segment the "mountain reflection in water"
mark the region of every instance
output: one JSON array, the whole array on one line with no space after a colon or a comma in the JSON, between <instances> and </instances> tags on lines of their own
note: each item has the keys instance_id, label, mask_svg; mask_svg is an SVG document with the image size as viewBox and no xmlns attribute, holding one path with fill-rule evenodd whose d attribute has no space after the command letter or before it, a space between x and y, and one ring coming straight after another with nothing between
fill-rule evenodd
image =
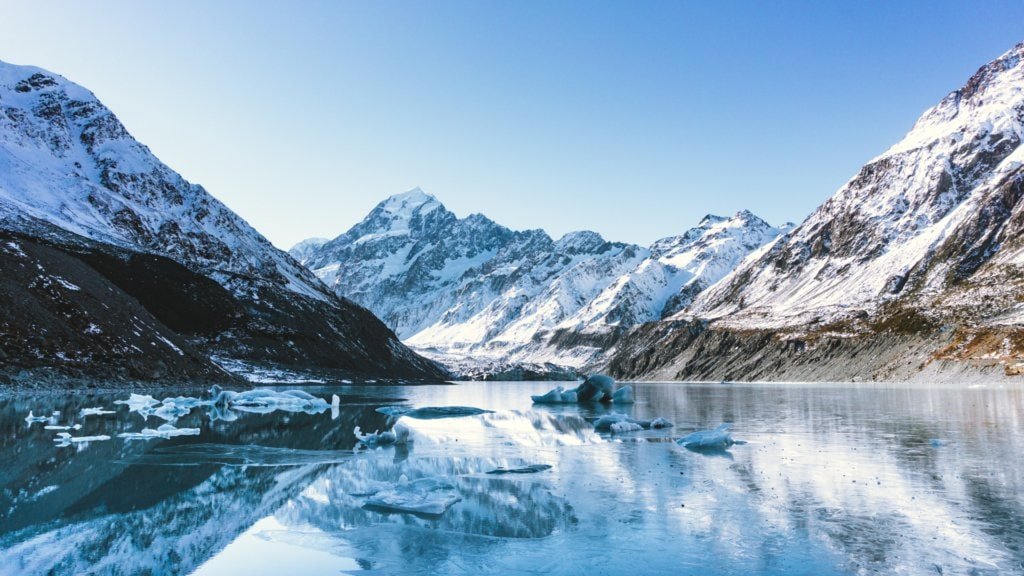
<instances>
[{"instance_id":1,"label":"mountain reflection in water","mask_svg":"<svg viewBox=\"0 0 1024 576\"><path fill-rule=\"evenodd\" d=\"M1020 389L850 385L635 385L637 404L609 409L642 419L667 417L676 427L614 435L595 433L587 421L610 411L605 407L531 406L529 398L550 388L550 383L474 383L455 386L304 388L317 397L342 396L339 408L317 412L225 413L223 408L196 407L172 424L201 429L198 436L128 442L115 436L164 423L117 407L115 415L79 417L82 407L108 407L128 395L26 396L0 400L0 574L279 573L549 573L582 574L635 572L676 574L1023 573L1024 565L1024 396ZM421 478L448 478L461 499L436 518L366 507L367 495ZM352 429L385 430L394 423L375 409L398 404L412 406L472 406L495 412L433 420L398 419L413 439L410 444L373 450L360 449ZM734 422L734 437L748 442L717 453L691 452L669 440L725 422ZM56 448L52 431L24 420L31 409L35 415L61 411L60 422L81 421L84 427L74 435L110 435L112 440ZM534 466L535 473L494 475L488 471Z\"/></svg>"}]
</instances>

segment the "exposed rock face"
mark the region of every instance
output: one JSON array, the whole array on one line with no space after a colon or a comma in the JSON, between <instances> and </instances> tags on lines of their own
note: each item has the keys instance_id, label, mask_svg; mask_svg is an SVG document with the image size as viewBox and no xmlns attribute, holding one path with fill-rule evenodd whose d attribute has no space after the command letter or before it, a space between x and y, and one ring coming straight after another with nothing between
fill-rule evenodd
<instances>
[{"instance_id":1,"label":"exposed rock face","mask_svg":"<svg viewBox=\"0 0 1024 576\"><path fill-rule=\"evenodd\" d=\"M459 219L432 196L417 189L388 198L349 231L329 242L305 241L291 252L338 293L372 309L409 344L459 366L470 356L495 365L552 363L570 367L586 364L605 350L608 336L643 322L659 319L684 307L694 296L733 269L746 256L781 233L745 210L730 218L708 216L686 234L660 240L650 248L609 241L590 231L573 232L556 241L540 230L512 231L478 214Z\"/></svg>"},{"instance_id":2,"label":"exposed rock face","mask_svg":"<svg viewBox=\"0 0 1024 576\"><path fill-rule=\"evenodd\" d=\"M197 362L193 365L159 357L146 367L127 368L128 377L152 380L181 379L220 372L199 357L213 353L249 360L341 369L379 375L441 377L444 371L405 348L384 325L362 308L334 295L311 273L197 185L187 182L131 137L118 119L87 90L45 70L0 63L0 229L18 237L29 249L26 257L10 251L4 266L44 266L47 277L63 277L63 269L84 266L79 279L99 290L119 290L157 320L145 333L162 334ZM50 336L45 353L25 342L33 326L20 324L43 316L24 317L11 313L0 337L0 347L6 356L4 372L20 367L47 368L77 376L95 369L97 377L119 372L128 357L105 346L131 346L136 336L118 331L127 325L101 313L100 309L71 301L81 319L61 318L62 295L56 291L44 305ZM105 336L81 334L77 323L106 324ZM32 295L5 281L14 305ZM57 356L83 354L75 367ZM38 352L45 357L35 360L25 355ZM181 338L191 341L192 347L181 347ZM156 370L157 359L167 368Z\"/></svg>"},{"instance_id":3,"label":"exposed rock face","mask_svg":"<svg viewBox=\"0 0 1024 576\"><path fill-rule=\"evenodd\" d=\"M957 370L970 364L998 376L1015 372L1024 353L1024 146L1024 42L981 69L963 86L924 113L904 139L862 168L860 172L797 227L714 286L699 294L691 306L668 322L636 330L621 344L611 364L617 376L700 378L821 378L831 367L833 376L906 379L916 371ZM914 359L912 369L901 368L905 357Z\"/></svg>"}]
</instances>

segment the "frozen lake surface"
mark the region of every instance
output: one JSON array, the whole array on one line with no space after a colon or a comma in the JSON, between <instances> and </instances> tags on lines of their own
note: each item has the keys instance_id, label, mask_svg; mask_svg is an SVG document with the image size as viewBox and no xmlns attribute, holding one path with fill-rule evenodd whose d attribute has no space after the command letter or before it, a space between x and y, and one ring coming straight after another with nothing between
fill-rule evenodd
<instances>
[{"instance_id":1,"label":"frozen lake surface","mask_svg":"<svg viewBox=\"0 0 1024 576\"><path fill-rule=\"evenodd\" d=\"M23 396L0 401L0 574L580 574L1024 574L1024 392L1020 387L948 387L852 385L634 384L636 404L621 406L533 405L529 396L547 393L556 383L466 383L415 387L304 387L317 401L298 395L273 405L193 406L190 402L114 404L129 395ZM692 452L673 440L729 422L737 443L725 449ZM675 427L616 433L594 431L593 420L619 411L637 420L668 419ZM412 408L462 406L482 409L471 416L414 418L388 406ZM357 449L356 427L364 434L392 429L400 443Z\"/></svg>"}]
</instances>

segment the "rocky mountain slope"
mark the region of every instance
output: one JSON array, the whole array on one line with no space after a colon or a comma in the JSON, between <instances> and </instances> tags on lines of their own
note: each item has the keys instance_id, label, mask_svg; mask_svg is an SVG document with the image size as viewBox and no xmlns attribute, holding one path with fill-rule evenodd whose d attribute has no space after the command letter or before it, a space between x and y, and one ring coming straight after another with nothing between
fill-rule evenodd
<instances>
[{"instance_id":1,"label":"rocky mountain slope","mask_svg":"<svg viewBox=\"0 0 1024 576\"><path fill-rule=\"evenodd\" d=\"M795 229L695 299L691 307L664 325L644 327L624 342L611 366L621 375L671 377L718 377L724 374L706 359L723 342L740 349L759 337L771 346L798 351L806 360L829 352L869 378L887 378L893 372L874 354L852 360L856 350L872 348L864 343L897 338L928 352L916 355L915 370L928 370L939 364L965 361L1010 374L1020 372L1024 348L1024 146L1024 42L983 67L960 88L926 111L901 141L863 167L861 171ZM777 355L774 366L751 366L742 374L761 373L763 377L784 377L792 363L780 363Z\"/></svg>"},{"instance_id":2,"label":"rocky mountain slope","mask_svg":"<svg viewBox=\"0 0 1024 576\"><path fill-rule=\"evenodd\" d=\"M125 334L112 317L124 311L110 304L86 310L72 297L76 312L68 311L60 288L28 294L6 274L9 265L38 270L42 283L73 267L82 282L136 301L154 317L144 322L173 343L169 330L193 346L169 345L161 360L167 371L140 356L141 365L127 378L187 378L220 371L208 361L198 372L181 371L179 364L166 362L177 353L171 346L200 354L194 360L214 354L242 360L330 368L364 373L438 377L441 369L408 350L369 312L336 296L293 258L282 252L198 185L191 184L165 165L129 134L119 120L86 89L41 69L0 63L0 229L21 239L9 240L7 257L19 262L5 262L5 299L10 308L0 320L0 349L4 352L3 372L25 376L45 364L58 374L88 372L104 378L123 372L120 356L105 354L115 348L131 348L135 333ZM61 338L47 340L47 350L35 347L18 334L41 331ZM181 298L175 285L183 280L201 286L203 298ZM23 318L12 308L31 302L40 315ZM80 324L106 326L109 331L93 333L78 331ZM24 325L45 316L47 323Z\"/></svg>"},{"instance_id":3,"label":"rocky mountain slope","mask_svg":"<svg viewBox=\"0 0 1024 576\"><path fill-rule=\"evenodd\" d=\"M455 363L466 357L503 364L511 362L552 363L578 367L591 362L620 331L640 323L662 318L684 308L696 295L732 270L746 255L778 236L779 231L745 210L730 218L709 216L683 235L662 239L649 248L608 241L592 231L573 232L556 241L540 230L512 231L478 214L459 219L432 196L416 189L389 198L375 207L365 219L335 239L325 242L316 239L303 242L290 252L340 295L354 300L378 314L406 343Z\"/></svg>"}]
</instances>

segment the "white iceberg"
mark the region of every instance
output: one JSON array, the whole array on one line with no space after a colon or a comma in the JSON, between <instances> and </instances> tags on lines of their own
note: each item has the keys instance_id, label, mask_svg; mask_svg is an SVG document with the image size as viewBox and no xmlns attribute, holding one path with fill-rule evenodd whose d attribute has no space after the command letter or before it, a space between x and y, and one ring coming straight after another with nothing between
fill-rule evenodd
<instances>
[{"instance_id":1,"label":"white iceberg","mask_svg":"<svg viewBox=\"0 0 1024 576\"><path fill-rule=\"evenodd\" d=\"M633 391L632 387L630 385L626 385L614 391L612 395L612 401L616 404L631 404L635 403Z\"/></svg>"},{"instance_id":2,"label":"white iceberg","mask_svg":"<svg viewBox=\"0 0 1024 576\"><path fill-rule=\"evenodd\" d=\"M433 516L440 516L449 508L461 499L454 485L446 478L438 477L421 478L413 481L407 481L403 475L402 479L394 488L378 491L366 500L366 506L386 510Z\"/></svg>"},{"instance_id":3,"label":"white iceberg","mask_svg":"<svg viewBox=\"0 0 1024 576\"><path fill-rule=\"evenodd\" d=\"M694 432L681 439L677 440L678 444L690 449L697 450L719 450L727 448L735 443L731 436L731 423L725 423L713 430L706 430Z\"/></svg>"},{"instance_id":4,"label":"white iceberg","mask_svg":"<svg viewBox=\"0 0 1024 576\"><path fill-rule=\"evenodd\" d=\"M655 429L660 429L669 428L673 427L673 423L662 417L658 417L651 421L650 428Z\"/></svg>"},{"instance_id":5,"label":"white iceberg","mask_svg":"<svg viewBox=\"0 0 1024 576\"><path fill-rule=\"evenodd\" d=\"M82 428L82 424L77 424L73 425L49 425L43 427L47 430L61 431L74 430L78 430Z\"/></svg>"},{"instance_id":6,"label":"white iceberg","mask_svg":"<svg viewBox=\"0 0 1024 576\"><path fill-rule=\"evenodd\" d=\"M280 392L269 389L256 389L238 393L227 391L221 392L214 401L218 404L222 403L228 407L242 411L264 413L280 410L295 412L323 412L331 407L324 399L316 397L302 390L289 390Z\"/></svg>"},{"instance_id":7,"label":"white iceberg","mask_svg":"<svg viewBox=\"0 0 1024 576\"><path fill-rule=\"evenodd\" d=\"M80 413L82 417L97 415L108 415L115 414L115 411L105 409L101 407L93 407L89 408L83 408Z\"/></svg>"},{"instance_id":8,"label":"white iceberg","mask_svg":"<svg viewBox=\"0 0 1024 576\"><path fill-rule=\"evenodd\" d=\"M130 440L159 438L164 439L180 436L192 436L200 434L200 428L178 428L170 424L164 424L155 429L145 428L140 432L136 433L130 432L118 434L118 437Z\"/></svg>"}]
</instances>

